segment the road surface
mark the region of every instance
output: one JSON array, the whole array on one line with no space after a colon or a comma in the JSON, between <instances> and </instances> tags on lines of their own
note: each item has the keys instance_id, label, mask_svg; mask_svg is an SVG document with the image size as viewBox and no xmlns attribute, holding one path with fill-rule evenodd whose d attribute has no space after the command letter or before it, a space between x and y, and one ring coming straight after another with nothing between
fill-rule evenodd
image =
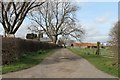
<instances>
[{"instance_id":1,"label":"road surface","mask_svg":"<svg viewBox=\"0 0 120 80\"><path fill-rule=\"evenodd\" d=\"M23 70L16 72L8 73L3 75L3 78L115 78L115 77L101 71L96 68L86 60L77 55L73 53L67 49L59 49L55 51L52 55L48 57L39 64L31 68Z\"/></svg>"}]
</instances>

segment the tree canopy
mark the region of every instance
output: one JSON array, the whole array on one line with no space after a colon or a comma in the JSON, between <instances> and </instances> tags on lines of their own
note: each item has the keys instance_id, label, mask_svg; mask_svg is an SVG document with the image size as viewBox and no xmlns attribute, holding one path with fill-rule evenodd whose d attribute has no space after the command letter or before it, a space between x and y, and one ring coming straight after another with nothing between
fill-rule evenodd
<instances>
[{"instance_id":1,"label":"tree canopy","mask_svg":"<svg viewBox=\"0 0 120 80\"><path fill-rule=\"evenodd\" d=\"M77 20L75 14L75 13L78 9L78 7L70 2L63 2L55 1L51 2L53 1L49 1L43 4L43 5L38 7L33 11L31 11L29 15L29 19L31 19L31 20L39 25L53 42L56 43L58 40L58 36L61 35L63 36L68 35L77 39L80 38L81 38L82 34L84 34L84 32L82 28L81 29L81 25L77 26L76 22Z\"/></svg>"},{"instance_id":2,"label":"tree canopy","mask_svg":"<svg viewBox=\"0 0 120 80\"><path fill-rule=\"evenodd\" d=\"M2 25L4 29L6 34L15 34L16 32L19 28L23 22L28 12L34 8L42 5L44 2L34 2L36 1L30 2L25 1L27 2L17 2L11 1L9 2L0 2L0 7L1 5L0 10L0 22Z\"/></svg>"}]
</instances>

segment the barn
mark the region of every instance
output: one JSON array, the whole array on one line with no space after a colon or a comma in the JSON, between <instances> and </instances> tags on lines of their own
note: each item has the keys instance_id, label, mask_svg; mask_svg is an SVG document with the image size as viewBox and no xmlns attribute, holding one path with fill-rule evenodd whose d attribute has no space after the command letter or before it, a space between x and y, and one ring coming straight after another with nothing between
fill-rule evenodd
<instances>
[{"instance_id":1,"label":"barn","mask_svg":"<svg viewBox=\"0 0 120 80\"><path fill-rule=\"evenodd\" d=\"M97 48L97 44L96 43L92 43L80 42L75 42L77 43L73 43L74 47L85 48Z\"/></svg>"}]
</instances>

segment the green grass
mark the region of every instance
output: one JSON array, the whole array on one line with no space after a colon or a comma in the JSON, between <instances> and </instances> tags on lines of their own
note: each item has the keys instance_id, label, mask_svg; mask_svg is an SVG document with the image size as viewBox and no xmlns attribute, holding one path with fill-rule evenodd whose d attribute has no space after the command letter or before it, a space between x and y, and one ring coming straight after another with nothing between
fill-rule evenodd
<instances>
[{"instance_id":1,"label":"green grass","mask_svg":"<svg viewBox=\"0 0 120 80\"><path fill-rule=\"evenodd\" d=\"M2 66L2 73L4 74L5 73L17 71L29 68L40 63L40 62L48 56L52 54L53 52L53 50L47 50L43 51L33 52L29 54L30 53L25 54L20 60L15 62L11 64Z\"/></svg>"},{"instance_id":2,"label":"green grass","mask_svg":"<svg viewBox=\"0 0 120 80\"><path fill-rule=\"evenodd\" d=\"M68 49L70 50L74 53L86 59L87 60L97 68L100 70L112 75L117 77L118 75L118 66L114 65L115 66L112 65L113 61L113 58L109 58L110 55L109 50L105 49L107 50L104 49L101 49L101 55L99 56L95 55L95 53L96 49L89 49L85 48L87 49L73 48ZM104 56L108 56L109 57L104 57ZM89 52L89 56L88 54Z\"/></svg>"}]
</instances>

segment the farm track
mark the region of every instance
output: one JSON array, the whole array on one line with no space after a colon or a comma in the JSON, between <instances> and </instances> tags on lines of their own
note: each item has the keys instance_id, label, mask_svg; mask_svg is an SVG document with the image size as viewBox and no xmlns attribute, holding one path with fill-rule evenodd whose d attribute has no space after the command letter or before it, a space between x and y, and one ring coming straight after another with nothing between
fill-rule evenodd
<instances>
[{"instance_id":1,"label":"farm track","mask_svg":"<svg viewBox=\"0 0 120 80\"><path fill-rule=\"evenodd\" d=\"M3 75L3 78L115 78L115 77L101 71L97 69L91 64L86 60L73 53L67 49L58 49L60 50L56 50L54 54L48 57L39 64L31 68L23 70L17 72L13 72L9 73Z\"/></svg>"}]
</instances>

